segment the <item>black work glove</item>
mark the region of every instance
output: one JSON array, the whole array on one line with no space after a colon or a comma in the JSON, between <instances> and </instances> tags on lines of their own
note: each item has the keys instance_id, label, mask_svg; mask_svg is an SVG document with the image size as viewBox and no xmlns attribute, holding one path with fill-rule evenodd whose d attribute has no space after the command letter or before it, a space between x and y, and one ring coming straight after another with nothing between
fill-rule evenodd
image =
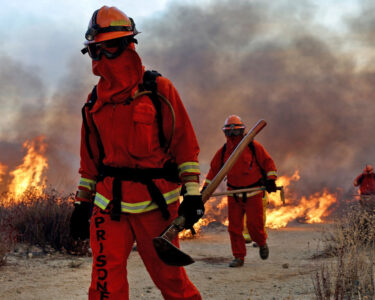
<instances>
[{"instance_id":1,"label":"black work glove","mask_svg":"<svg viewBox=\"0 0 375 300\"><path fill-rule=\"evenodd\" d=\"M203 202L202 201L202 196L200 195L184 195L184 198L182 202L179 207L178 212L179 216L183 215L186 219L185 223L184 228L189 229L203 216L205 211Z\"/></svg>"},{"instance_id":2,"label":"black work glove","mask_svg":"<svg viewBox=\"0 0 375 300\"><path fill-rule=\"evenodd\" d=\"M83 240L89 238L89 232L90 232L89 228L90 226L89 221L91 216L91 212L92 204L87 202L83 202L79 203L75 203L74 205L75 207L70 220L70 235L73 239L77 240L79 239Z\"/></svg>"},{"instance_id":3,"label":"black work glove","mask_svg":"<svg viewBox=\"0 0 375 300\"><path fill-rule=\"evenodd\" d=\"M275 180L267 179L265 184L266 190L269 193L278 191L277 190L277 189L276 185Z\"/></svg>"}]
</instances>

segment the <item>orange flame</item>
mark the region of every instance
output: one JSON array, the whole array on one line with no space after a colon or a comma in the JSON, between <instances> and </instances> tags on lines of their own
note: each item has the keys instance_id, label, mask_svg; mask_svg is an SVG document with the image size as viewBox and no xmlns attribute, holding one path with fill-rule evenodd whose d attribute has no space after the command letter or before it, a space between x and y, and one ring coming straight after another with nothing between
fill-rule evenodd
<instances>
[{"instance_id":1,"label":"orange flame","mask_svg":"<svg viewBox=\"0 0 375 300\"><path fill-rule=\"evenodd\" d=\"M267 210L267 214L266 227L271 228L279 228L287 226L291 221L304 219L302 220L307 223L319 223L324 222L324 218L330 215L329 209L336 201L336 195L329 192L325 189L312 195L308 196L297 197L289 188L291 183L300 180L299 172L297 169L292 176L282 176L278 178L276 182L277 186L283 186L286 197L286 205L282 204L279 193L275 193L267 194L268 198L269 206ZM220 222L227 227L229 222L226 214L227 210L227 197L221 197L219 198L210 198L205 205L206 212L204 217L200 220L194 226L195 231L199 234L203 227L215 221ZM183 239L192 237L190 231L183 231L178 236Z\"/></svg>"},{"instance_id":2,"label":"orange flame","mask_svg":"<svg viewBox=\"0 0 375 300\"><path fill-rule=\"evenodd\" d=\"M44 140L43 136L34 139L30 141L29 140L24 142L23 147L28 151L23 159L23 163L14 170L10 172L12 179L9 185L8 190L16 199L22 196L27 189L33 188L42 195L46 180L45 176L43 176L48 167L47 159L45 156L47 146Z\"/></svg>"},{"instance_id":3,"label":"orange flame","mask_svg":"<svg viewBox=\"0 0 375 300\"><path fill-rule=\"evenodd\" d=\"M281 176L277 181L277 186L284 186L284 190L287 198L285 206L282 206L277 194L269 194L269 202L271 207L267 211L266 227L275 228L285 227L291 221L302 218L307 223L320 223L324 221L323 219L329 215L329 209L336 201L336 195L330 193L325 189L321 192L316 193L307 197L303 196L300 200L295 195L289 191L288 187L291 181L298 181L300 177L297 170L291 177L285 176Z\"/></svg>"}]
</instances>

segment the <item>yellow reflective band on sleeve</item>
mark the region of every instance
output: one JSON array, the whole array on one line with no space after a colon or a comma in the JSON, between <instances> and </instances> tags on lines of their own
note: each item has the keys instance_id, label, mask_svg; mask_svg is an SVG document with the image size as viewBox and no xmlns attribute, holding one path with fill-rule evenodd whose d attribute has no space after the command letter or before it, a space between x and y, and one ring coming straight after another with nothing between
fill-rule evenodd
<instances>
[{"instance_id":1,"label":"yellow reflective band on sleeve","mask_svg":"<svg viewBox=\"0 0 375 300\"><path fill-rule=\"evenodd\" d=\"M186 162L184 163L179 165L178 168L179 172L179 176L184 173L193 173L200 174L199 163L197 162Z\"/></svg>"},{"instance_id":2,"label":"yellow reflective band on sleeve","mask_svg":"<svg viewBox=\"0 0 375 300\"><path fill-rule=\"evenodd\" d=\"M96 181L89 179L88 179L81 177L79 184L79 187L84 187L90 190L90 191L94 191L95 190L96 182Z\"/></svg>"},{"instance_id":3,"label":"yellow reflective band on sleeve","mask_svg":"<svg viewBox=\"0 0 375 300\"><path fill-rule=\"evenodd\" d=\"M152 201L148 200L148 201L133 203L121 202L121 211L125 213L142 213L157 209L158 209L157 204ZM180 192L180 188L171 191L163 194L165 200L168 205L179 200ZM98 193L96 193L94 204L101 208L103 211L107 207L110 202L110 200Z\"/></svg>"},{"instance_id":4,"label":"yellow reflective band on sleeve","mask_svg":"<svg viewBox=\"0 0 375 300\"><path fill-rule=\"evenodd\" d=\"M277 172L275 171L270 171L267 173L267 177L272 176L276 176L277 178Z\"/></svg>"}]
</instances>

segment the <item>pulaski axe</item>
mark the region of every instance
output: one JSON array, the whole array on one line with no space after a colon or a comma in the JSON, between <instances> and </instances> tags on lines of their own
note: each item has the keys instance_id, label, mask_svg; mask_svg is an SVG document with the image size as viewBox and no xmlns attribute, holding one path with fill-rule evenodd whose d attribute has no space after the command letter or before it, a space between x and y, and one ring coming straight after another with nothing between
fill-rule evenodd
<instances>
[{"instance_id":1,"label":"pulaski axe","mask_svg":"<svg viewBox=\"0 0 375 300\"><path fill-rule=\"evenodd\" d=\"M255 192L258 191L265 191L267 187L263 186L259 186L259 187L248 188L232 190L229 190L225 192L216 193L211 195L211 197L213 197L229 195L241 193ZM276 189L280 191L280 197L281 201L285 206L285 196L284 187L282 186L277 186Z\"/></svg>"},{"instance_id":2,"label":"pulaski axe","mask_svg":"<svg viewBox=\"0 0 375 300\"><path fill-rule=\"evenodd\" d=\"M160 259L168 265L175 266L185 266L194 263L194 260L171 243L178 235L178 233L184 229L184 225L186 220L184 216L179 216L164 230L160 236L153 239L153 245ZM203 203L207 202L207 201L239 158L241 154L248 145L254 138L267 124L265 120L259 120L246 136L245 136L232 153L221 169L203 192L202 197Z\"/></svg>"}]
</instances>

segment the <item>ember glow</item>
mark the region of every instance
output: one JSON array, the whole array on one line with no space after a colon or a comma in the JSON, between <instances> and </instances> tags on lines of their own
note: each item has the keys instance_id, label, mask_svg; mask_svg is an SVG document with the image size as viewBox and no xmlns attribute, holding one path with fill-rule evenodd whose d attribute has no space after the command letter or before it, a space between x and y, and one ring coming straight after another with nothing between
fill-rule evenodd
<instances>
[{"instance_id":1,"label":"ember glow","mask_svg":"<svg viewBox=\"0 0 375 300\"><path fill-rule=\"evenodd\" d=\"M7 166L3 164L0 162L0 183L2 182L5 174L6 174Z\"/></svg>"},{"instance_id":2,"label":"ember glow","mask_svg":"<svg viewBox=\"0 0 375 300\"><path fill-rule=\"evenodd\" d=\"M10 183L8 187L8 192L16 199L20 198L28 189L32 188L36 192L42 194L45 187L46 180L45 173L48 167L48 163L45 154L47 146L43 136L34 139L25 141L23 145L27 152L23 159L22 163L12 171L9 172L11 179ZM0 171L6 169L0 168Z\"/></svg>"}]
</instances>

